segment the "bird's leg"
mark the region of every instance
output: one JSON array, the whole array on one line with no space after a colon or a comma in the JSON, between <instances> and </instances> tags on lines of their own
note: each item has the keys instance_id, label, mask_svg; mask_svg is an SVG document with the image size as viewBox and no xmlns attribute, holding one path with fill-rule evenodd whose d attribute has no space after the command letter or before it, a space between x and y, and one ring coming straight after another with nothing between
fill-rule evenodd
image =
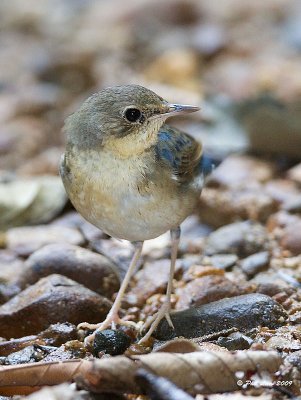
<instances>
[{"instance_id":1,"label":"bird's leg","mask_svg":"<svg viewBox=\"0 0 301 400\"><path fill-rule=\"evenodd\" d=\"M171 306L171 296L173 289L173 281L177 256L178 248L180 239L180 235L181 231L179 226L178 228L171 230L171 260L169 277L166 294L166 298L164 302L157 313L148 321L144 324L143 329L144 330L150 327L147 333L140 339L139 343L142 343L148 340L156 329L162 319L165 317L169 325L173 328L173 324L169 314Z\"/></svg>"},{"instance_id":2,"label":"bird's leg","mask_svg":"<svg viewBox=\"0 0 301 400\"><path fill-rule=\"evenodd\" d=\"M131 321L126 321L122 320L119 316L119 308L120 310L122 300L130 280L140 258L143 246L143 242L134 242L135 250L134 254L128 269L124 278L112 307L107 316L105 320L101 324L96 324L82 323L78 325L78 328L90 329L103 330L109 327L116 328L116 324L128 326L132 326L136 327L135 323ZM86 336L85 343L87 344L94 340L95 332L87 337Z\"/></svg>"}]
</instances>

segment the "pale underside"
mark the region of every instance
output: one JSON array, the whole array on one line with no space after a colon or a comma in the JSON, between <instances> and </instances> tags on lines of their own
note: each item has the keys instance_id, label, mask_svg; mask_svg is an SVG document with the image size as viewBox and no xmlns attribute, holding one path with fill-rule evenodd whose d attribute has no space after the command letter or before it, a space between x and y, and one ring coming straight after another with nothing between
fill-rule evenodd
<instances>
[{"instance_id":1,"label":"pale underside","mask_svg":"<svg viewBox=\"0 0 301 400\"><path fill-rule=\"evenodd\" d=\"M198 177L188 185L179 185L175 177L171 175L169 171L154 163L150 153L145 153L126 159L116 158L112 152L91 150L80 153L76 151L68 151L61 165L61 174L67 192L74 206L84 218L108 234L114 237L131 241L141 241L157 237L167 231L180 225L187 216L192 213L198 199L203 181L202 175Z\"/></svg>"}]
</instances>

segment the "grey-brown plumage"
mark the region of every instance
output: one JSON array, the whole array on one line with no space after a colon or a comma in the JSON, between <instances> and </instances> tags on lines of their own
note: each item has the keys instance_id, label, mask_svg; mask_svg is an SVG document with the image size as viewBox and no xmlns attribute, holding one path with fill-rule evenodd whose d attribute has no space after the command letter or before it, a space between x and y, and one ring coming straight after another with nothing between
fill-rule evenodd
<instances>
[{"instance_id":1,"label":"grey-brown plumage","mask_svg":"<svg viewBox=\"0 0 301 400\"><path fill-rule=\"evenodd\" d=\"M152 91L138 85L125 85L105 89L86 100L77 112L68 118L65 125L67 136L67 147L60 166L60 172L67 192L75 208L89 221L111 236L140 243L147 239L156 237L167 231L178 232L178 227L187 216L192 213L201 191L203 182L202 155L201 145L188 135L164 124L167 117L180 113L196 111L197 107L170 104Z\"/></svg>"}]
</instances>

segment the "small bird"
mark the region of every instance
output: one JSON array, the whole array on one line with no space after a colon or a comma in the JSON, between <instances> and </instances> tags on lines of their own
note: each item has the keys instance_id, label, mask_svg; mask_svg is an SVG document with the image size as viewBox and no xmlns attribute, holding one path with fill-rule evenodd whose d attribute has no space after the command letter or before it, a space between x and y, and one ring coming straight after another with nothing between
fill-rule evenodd
<instances>
[{"instance_id":1,"label":"small bird","mask_svg":"<svg viewBox=\"0 0 301 400\"><path fill-rule=\"evenodd\" d=\"M60 165L60 173L67 193L73 205L85 219L112 237L131 241L135 248L134 255L110 312L102 323L95 325L84 323L79 326L83 328L101 330L118 325L133 325L134 322L122 320L119 316L121 302L141 254L144 241L157 237L167 231L171 231L171 259L170 272L165 301L158 312L144 325L144 329L150 328L140 342L147 341L164 316L172 327L172 322L169 315L174 273L180 234L180 225L193 211L198 201L202 188L205 175L209 172L208 161L202 154L202 145L188 134L164 124L165 120L172 116L198 111L199 107L169 103L152 91L139 85L123 85L106 88L88 98L77 111L67 118L64 128L67 135L67 146ZM88 342L94 339L95 333L88 337Z\"/></svg>"}]
</instances>

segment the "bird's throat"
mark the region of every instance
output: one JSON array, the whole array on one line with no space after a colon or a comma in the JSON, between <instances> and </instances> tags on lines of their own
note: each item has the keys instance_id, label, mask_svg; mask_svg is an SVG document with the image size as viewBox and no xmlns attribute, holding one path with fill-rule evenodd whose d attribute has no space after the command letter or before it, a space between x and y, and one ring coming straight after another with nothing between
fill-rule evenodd
<instances>
[{"instance_id":1,"label":"bird's throat","mask_svg":"<svg viewBox=\"0 0 301 400\"><path fill-rule=\"evenodd\" d=\"M149 125L142 131L132 133L126 136L121 138L111 137L107 138L104 144L105 150L112 152L116 157L120 158L125 159L137 156L141 154L156 143L158 139L158 132L163 122L158 121Z\"/></svg>"}]
</instances>

